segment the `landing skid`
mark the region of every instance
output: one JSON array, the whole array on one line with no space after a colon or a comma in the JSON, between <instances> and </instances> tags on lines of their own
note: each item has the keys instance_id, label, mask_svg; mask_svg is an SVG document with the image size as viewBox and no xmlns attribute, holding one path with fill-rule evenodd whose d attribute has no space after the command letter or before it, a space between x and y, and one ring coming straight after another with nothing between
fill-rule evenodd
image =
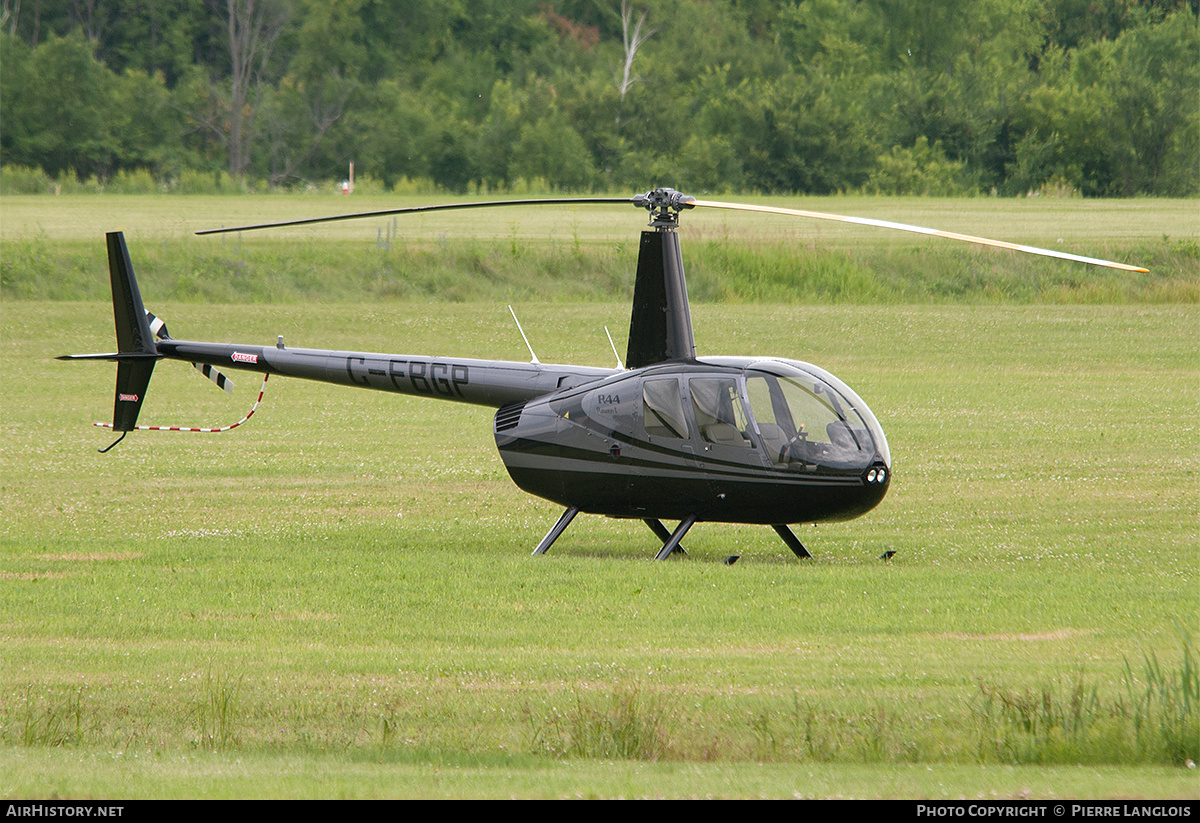
<instances>
[{"instance_id":1,"label":"landing skid","mask_svg":"<svg viewBox=\"0 0 1200 823\"><path fill-rule=\"evenodd\" d=\"M697 520L696 515L690 515L679 523L673 532L669 532L660 520L646 517L643 521L659 539L664 544L654 559L659 561L666 560L674 553L688 554L681 544L682 539ZM565 510L553 527L547 533L532 552L533 556L543 555L562 534L579 512L579 508L572 506ZM813 557L786 524L776 524L771 527L799 559L808 559Z\"/></svg>"},{"instance_id":2,"label":"landing skid","mask_svg":"<svg viewBox=\"0 0 1200 823\"><path fill-rule=\"evenodd\" d=\"M695 521L695 517L690 517L680 523L674 533L667 530L660 520L651 518L643 520L646 524L664 545L655 559L665 560L673 551L686 556L687 551L679 544L684 535ZM563 533L579 512L579 507L568 507L555 524L543 538L532 552L533 556L545 554L553 544Z\"/></svg>"}]
</instances>

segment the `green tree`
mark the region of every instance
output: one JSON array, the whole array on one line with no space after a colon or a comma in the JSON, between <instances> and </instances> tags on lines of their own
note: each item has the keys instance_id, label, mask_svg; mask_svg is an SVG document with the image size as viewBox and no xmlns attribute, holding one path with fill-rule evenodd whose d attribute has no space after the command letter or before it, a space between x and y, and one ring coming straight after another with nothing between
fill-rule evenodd
<instances>
[{"instance_id":1,"label":"green tree","mask_svg":"<svg viewBox=\"0 0 1200 823\"><path fill-rule=\"evenodd\" d=\"M1141 193L1186 197L1200 192L1200 64L1196 59L1200 44L1196 15L1183 11L1126 29L1114 40L1101 40L1067 52L1054 49L1045 54L1041 64L1041 83L1019 105L1012 124L1018 137L1003 189L1018 194L1050 182L1064 181L1087 195L1128 196Z\"/></svg>"},{"instance_id":2,"label":"green tree","mask_svg":"<svg viewBox=\"0 0 1200 823\"><path fill-rule=\"evenodd\" d=\"M493 188L507 186L511 182L510 165L521 131L526 95L520 95L514 88L510 79L497 80L491 89L488 113L480 125L475 155L475 164L480 180L488 186Z\"/></svg>"},{"instance_id":3,"label":"green tree","mask_svg":"<svg viewBox=\"0 0 1200 823\"><path fill-rule=\"evenodd\" d=\"M946 158L939 144L930 145L925 136L917 137L913 147L892 146L891 152L878 156L876 165L864 187L865 192L876 194L902 195L953 196L971 192L974 187L962 161L953 161Z\"/></svg>"},{"instance_id":4,"label":"green tree","mask_svg":"<svg viewBox=\"0 0 1200 823\"><path fill-rule=\"evenodd\" d=\"M212 38L221 32L206 7L205 0L112 0L106 4L112 11L104 37L94 41L96 56L118 75L132 69L150 75L161 74L168 88L173 88L184 76L189 66L211 52L214 46Z\"/></svg>"},{"instance_id":5,"label":"green tree","mask_svg":"<svg viewBox=\"0 0 1200 823\"><path fill-rule=\"evenodd\" d=\"M0 152L6 162L101 176L146 167L159 176L224 169L278 185L342 175L348 162L390 183L418 176L459 192L478 182L495 189L532 176L563 189L670 184L706 190L835 191L844 189L945 191L976 186L1014 194L1055 181L1089 194L1194 194L1200 189L1197 0L847 0L681 0L672 6L634 0L245 0L29 0L5 3L0 18ZM639 19L641 43L631 48Z\"/></svg>"},{"instance_id":6,"label":"green tree","mask_svg":"<svg viewBox=\"0 0 1200 823\"><path fill-rule=\"evenodd\" d=\"M1115 192L1127 196L1141 192L1169 196L1193 195L1200 192L1200 176L1197 171L1200 149L1200 33L1196 14L1186 11L1172 13L1160 23L1142 25L1123 32L1112 44L1104 64L1107 71L1097 82L1107 90L1110 101L1106 121L1112 137ZM1108 50L1108 44L1100 43L1090 48Z\"/></svg>"},{"instance_id":7,"label":"green tree","mask_svg":"<svg viewBox=\"0 0 1200 823\"><path fill-rule=\"evenodd\" d=\"M265 91L256 118L261 137L252 156L252 169L272 185L283 185L299 179L328 178L342 174L353 155L347 156L344 135L338 135L344 115L352 105L364 102L358 92L367 57L359 0L339 0L335 2L306 0L293 8L297 23L281 34L280 52L289 55L285 76Z\"/></svg>"},{"instance_id":8,"label":"green tree","mask_svg":"<svg viewBox=\"0 0 1200 823\"><path fill-rule=\"evenodd\" d=\"M172 101L161 74L150 75L140 70L128 69L119 77L113 78L107 120L114 142L114 166L123 169L145 168L158 178L178 177L185 166L194 165L194 160L185 153L183 141L183 117Z\"/></svg>"},{"instance_id":9,"label":"green tree","mask_svg":"<svg viewBox=\"0 0 1200 823\"><path fill-rule=\"evenodd\" d=\"M220 133L224 138L228 154L228 167L231 177L242 178L249 164L254 133L254 121L274 48L287 22L289 7L271 0L226 0L223 21L226 27L229 63L227 120L223 123Z\"/></svg>"},{"instance_id":10,"label":"green tree","mask_svg":"<svg viewBox=\"0 0 1200 823\"><path fill-rule=\"evenodd\" d=\"M523 126L516 144L511 165L511 177L528 180L543 179L555 188L571 191L587 190L594 181L595 172L591 156L582 138L560 112L552 111L534 123Z\"/></svg>"},{"instance_id":11,"label":"green tree","mask_svg":"<svg viewBox=\"0 0 1200 823\"><path fill-rule=\"evenodd\" d=\"M52 35L31 52L19 39L4 35L0 40L3 44L3 86L0 101L0 121L4 124L3 137L4 162L39 167L52 176L70 170L86 175L102 175L111 171L116 163L118 148L107 117L114 79L111 73L93 59L90 45L80 32L63 37Z\"/></svg>"},{"instance_id":12,"label":"green tree","mask_svg":"<svg viewBox=\"0 0 1200 823\"><path fill-rule=\"evenodd\" d=\"M357 172L370 175L392 186L402 179L431 177L430 146L439 135L439 117L430 110L417 92L398 80L386 80L362 91L357 105L347 111L338 134L340 155L355 162Z\"/></svg>"},{"instance_id":13,"label":"green tree","mask_svg":"<svg viewBox=\"0 0 1200 823\"><path fill-rule=\"evenodd\" d=\"M743 103L745 129L740 137L746 184L763 191L826 194L860 187L867 179L877 151L868 136L865 119L852 101L844 99L831 79L818 71L809 76L789 74L775 80L741 84L739 91Z\"/></svg>"}]
</instances>

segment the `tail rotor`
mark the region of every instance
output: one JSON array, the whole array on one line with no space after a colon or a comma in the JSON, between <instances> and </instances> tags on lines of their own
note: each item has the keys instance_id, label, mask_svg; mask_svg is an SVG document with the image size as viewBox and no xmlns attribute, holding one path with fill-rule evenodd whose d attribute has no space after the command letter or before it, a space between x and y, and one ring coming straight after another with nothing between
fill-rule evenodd
<instances>
[{"instance_id":1,"label":"tail rotor","mask_svg":"<svg viewBox=\"0 0 1200 823\"><path fill-rule=\"evenodd\" d=\"M192 366L199 372L228 394L232 394L233 381L221 372L211 365L193 362ZM162 319L147 311L146 313L151 331L160 339L168 341L171 337Z\"/></svg>"}]
</instances>

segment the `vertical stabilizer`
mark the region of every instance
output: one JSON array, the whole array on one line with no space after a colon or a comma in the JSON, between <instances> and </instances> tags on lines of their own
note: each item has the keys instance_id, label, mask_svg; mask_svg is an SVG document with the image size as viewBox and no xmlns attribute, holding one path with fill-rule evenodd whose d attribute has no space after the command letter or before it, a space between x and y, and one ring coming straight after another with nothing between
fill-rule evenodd
<instances>
[{"instance_id":1,"label":"vertical stabilizer","mask_svg":"<svg viewBox=\"0 0 1200 823\"><path fill-rule=\"evenodd\" d=\"M152 373L155 361L151 359L141 361L119 361L117 375L112 429L116 431L129 431L135 428L140 411Z\"/></svg>"},{"instance_id":2,"label":"vertical stabilizer","mask_svg":"<svg viewBox=\"0 0 1200 823\"><path fill-rule=\"evenodd\" d=\"M154 340L134 275L127 247L122 232L113 232L106 235L118 350L120 354L136 353L157 354Z\"/></svg>"},{"instance_id":3,"label":"vertical stabilizer","mask_svg":"<svg viewBox=\"0 0 1200 823\"><path fill-rule=\"evenodd\" d=\"M113 430L128 431L135 427L158 354L134 274L127 247L122 232L113 232L106 235L118 349L118 367L114 401Z\"/></svg>"}]
</instances>

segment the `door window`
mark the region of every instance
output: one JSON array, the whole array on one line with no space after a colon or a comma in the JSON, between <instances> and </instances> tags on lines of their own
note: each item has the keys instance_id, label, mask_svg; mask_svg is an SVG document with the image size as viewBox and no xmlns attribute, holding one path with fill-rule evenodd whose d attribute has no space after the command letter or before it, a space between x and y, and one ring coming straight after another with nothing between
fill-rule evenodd
<instances>
[{"instance_id":1,"label":"door window","mask_svg":"<svg viewBox=\"0 0 1200 823\"><path fill-rule=\"evenodd\" d=\"M648 379L643 382L643 415L646 435L682 439L689 439L689 432L678 380L671 379Z\"/></svg>"}]
</instances>

